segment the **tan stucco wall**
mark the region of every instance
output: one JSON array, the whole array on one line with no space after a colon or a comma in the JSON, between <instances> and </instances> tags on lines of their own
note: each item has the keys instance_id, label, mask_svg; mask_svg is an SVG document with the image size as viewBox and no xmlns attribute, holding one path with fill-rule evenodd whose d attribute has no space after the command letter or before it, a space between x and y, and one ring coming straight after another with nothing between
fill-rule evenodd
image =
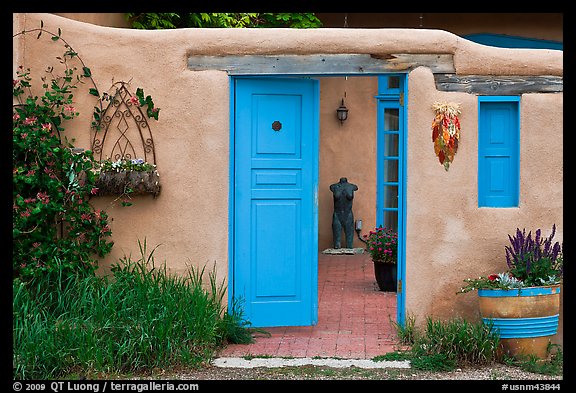
<instances>
[{"instance_id":1,"label":"tan stucco wall","mask_svg":"<svg viewBox=\"0 0 576 393\"><path fill-rule=\"evenodd\" d=\"M520 192L520 206L516 208L478 208L477 177L478 121L477 96L465 93L436 92L433 76L429 69L421 67L411 72L409 77L408 128L408 147L406 269L406 309L416 315L433 315L445 318L457 315L478 317L477 297L474 292L455 295L464 279L506 270L505 246L509 244L507 235L515 233L517 227L532 230L540 229L548 236L554 223L557 228L555 240L563 240L563 94L524 94L521 99L520 169L521 173ZM430 125L434 115L431 105L435 100L461 103L461 134L458 152L448 172L439 164L433 150Z\"/></svg>"},{"instance_id":2,"label":"tan stucco wall","mask_svg":"<svg viewBox=\"0 0 576 393\"><path fill-rule=\"evenodd\" d=\"M189 265L216 264L220 279L226 279L228 272L230 86L228 74L220 71L193 72L187 69L187 56L197 54L436 53L453 54L457 74L486 75L563 75L562 53L557 51L490 48L463 40L446 31L389 29L186 29L163 31L145 31L96 26L48 14L14 14L13 32L38 28L42 19L46 29L55 32L61 27L62 35L91 69L98 87L105 91L116 81L130 81L131 88L142 87L160 109L160 121L150 121L156 147L158 169L161 175L162 191L158 198L139 197L131 207L122 207L111 198L94 198L94 206L109 211L115 245L111 254L101 262L104 268L126 254L138 255L137 240L147 238L149 249L160 244L155 254L157 263L166 262L173 271L183 273ZM520 207L513 209L478 209L476 189L477 157L477 98L472 94L437 92L430 69L421 67L410 72L408 80L408 135L406 295L406 311L418 316L421 323L426 315L445 317L474 314L477 309L472 294L454 296L463 278L504 269L504 247L508 236L516 227L541 228L546 232L555 222L558 228L557 240L563 239L562 94L524 94L521 103L521 185ZM375 78L349 78L346 103L350 110L350 119L341 127L333 114L340 103L342 78L321 78L321 130L319 207L320 248L330 241L331 203L327 186L345 175L359 187L355 207L355 217L365 220L365 228L374 221L375 185L375 117L367 114L374 110ZM432 147L430 124L434 115L430 105L437 100L459 101L462 106L462 137L458 153L448 173L438 163ZM38 75L64 50L61 44L31 35L14 39L13 66L24 64ZM65 124L65 134L76 138L76 146L90 148L90 116L94 103L81 92L91 86L83 86L76 95L81 118Z\"/></svg>"}]
</instances>

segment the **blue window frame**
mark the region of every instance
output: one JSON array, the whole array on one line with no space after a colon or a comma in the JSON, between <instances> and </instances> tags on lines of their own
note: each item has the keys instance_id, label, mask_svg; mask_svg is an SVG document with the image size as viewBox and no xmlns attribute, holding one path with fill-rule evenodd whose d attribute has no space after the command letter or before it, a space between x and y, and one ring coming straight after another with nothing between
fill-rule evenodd
<instances>
[{"instance_id":1,"label":"blue window frame","mask_svg":"<svg viewBox=\"0 0 576 393\"><path fill-rule=\"evenodd\" d=\"M406 269L405 258L406 210L407 130L407 110L405 100L407 93L407 74L388 74L378 76L377 114L377 185L376 208L376 226L382 225L398 232L397 275L398 282L397 299L397 322L404 327L405 319L405 275Z\"/></svg>"},{"instance_id":2,"label":"blue window frame","mask_svg":"<svg viewBox=\"0 0 576 393\"><path fill-rule=\"evenodd\" d=\"M519 108L520 96L479 96L478 101L479 124L478 129L478 207L502 208L519 206L520 174L520 113Z\"/></svg>"}]
</instances>

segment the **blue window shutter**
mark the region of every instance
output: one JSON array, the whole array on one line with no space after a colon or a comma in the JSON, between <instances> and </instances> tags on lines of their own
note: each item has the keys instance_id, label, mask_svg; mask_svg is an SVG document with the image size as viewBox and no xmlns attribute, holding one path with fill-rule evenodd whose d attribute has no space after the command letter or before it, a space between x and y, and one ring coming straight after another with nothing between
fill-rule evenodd
<instances>
[{"instance_id":1,"label":"blue window shutter","mask_svg":"<svg viewBox=\"0 0 576 393\"><path fill-rule=\"evenodd\" d=\"M519 164L520 126L519 117L519 97L513 96L479 96L478 159L478 207L517 207L519 203L519 185L520 181Z\"/></svg>"}]
</instances>

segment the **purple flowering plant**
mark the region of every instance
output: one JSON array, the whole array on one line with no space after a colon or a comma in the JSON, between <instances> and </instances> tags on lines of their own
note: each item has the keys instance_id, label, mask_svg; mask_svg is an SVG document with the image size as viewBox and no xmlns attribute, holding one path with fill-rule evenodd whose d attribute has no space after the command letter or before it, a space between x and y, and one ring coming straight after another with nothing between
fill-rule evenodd
<instances>
[{"instance_id":1,"label":"purple flowering plant","mask_svg":"<svg viewBox=\"0 0 576 393\"><path fill-rule=\"evenodd\" d=\"M505 247L506 253L506 260L509 271L513 276L522 281L528 286L535 286L548 285L551 283L560 283L563 275L563 245L557 241L553 242L556 230L556 227L554 223L550 237L543 237L540 229L535 230L534 237L530 231L527 235L525 229L521 231L518 227L514 236L509 235L510 245Z\"/></svg>"},{"instance_id":2,"label":"purple flowering plant","mask_svg":"<svg viewBox=\"0 0 576 393\"><path fill-rule=\"evenodd\" d=\"M369 234L363 236L367 246L367 250L370 254L373 261L377 263L388 263L393 264L397 263L397 249L398 237L396 232L389 228L380 226L369 232Z\"/></svg>"},{"instance_id":3,"label":"purple flowering plant","mask_svg":"<svg viewBox=\"0 0 576 393\"><path fill-rule=\"evenodd\" d=\"M540 229L535 230L533 237L532 230L526 234L526 229L521 230L517 228L514 235L508 235L509 243L505 247L507 271L496 274L491 274L485 277L481 276L476 279L464 279L465 284L458 293L463 293L479 289L508 289L561 284L563 276L563 243L553 241L556 231L556 227L553 223L551 234L547 237L543 237Z\"/></svg>"}]
</instances>

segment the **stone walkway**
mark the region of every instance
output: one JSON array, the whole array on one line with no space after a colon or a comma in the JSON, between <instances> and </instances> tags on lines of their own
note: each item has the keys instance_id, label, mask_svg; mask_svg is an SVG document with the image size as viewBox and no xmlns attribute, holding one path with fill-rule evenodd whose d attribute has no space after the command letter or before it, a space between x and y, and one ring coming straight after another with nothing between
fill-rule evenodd
<instances>
[{"instance_id":1,"label":"stone walkway","mask_svg":"<svg viewBox=\"0 0 576 393\"><path fill-rule=\"evenodd\" d=\"M271 336L260 334L255 337L255 342L247 345L239 344L229 345L220 353L219 357L263 356L304 358L329 357L348 359L368 359L397 350L396 334L392 321L396 321L396 292L380 292L375 281L373 264L369 254L339 255L319 254L318 264L319 296L318 325L302 327L284 327L264 328Z\"/></svg>"}]
</instances>

